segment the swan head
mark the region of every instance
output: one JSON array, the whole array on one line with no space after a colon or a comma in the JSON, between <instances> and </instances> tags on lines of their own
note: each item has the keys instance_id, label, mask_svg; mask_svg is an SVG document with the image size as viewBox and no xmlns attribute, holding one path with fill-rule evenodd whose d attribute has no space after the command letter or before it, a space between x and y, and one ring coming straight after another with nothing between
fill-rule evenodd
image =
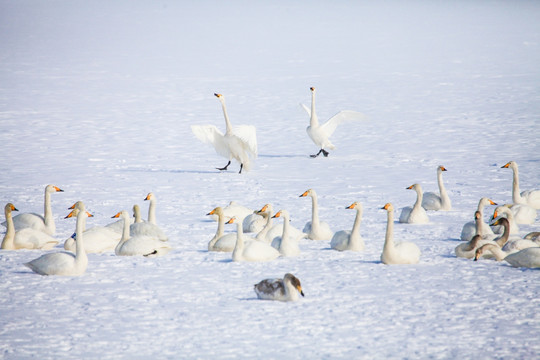
<instances>
[{"instance_id":1,"label":"swan head","mask_svg":"<svg viewBox=\"0 0 540 360\"><path fill-rule=\"evenodd\" d=\"M412 189L417 191L421 191L421 185L417 183L414 184L406 188L407 189Z\"/></svg>"},{"instance_id":2,"label":"swan head","mask_svg":"<svg viewBox=\"0 0 540 360\"><path fill-rule=\"evenodd\" d=\"M5 206L5 213L10 213L12 211L18 211L15 206L11 203L7 203Z\"/></svg>"},{"instance_id":3,"label":"swan head","mask_svg":"<svg viewBox=\"0 0 540 360\"><path fill-rule=\"evenodd\" d=\"M234 216L230 218L226 223L227 224L231 224L235 222L238 222L238 218L237 220L236 216Z\"/></svg>"},{"instance_id":4,"label":"swan head","mask_svg":"<svg viewBox=\"0 0 540 360\"><path fill-rule=\"evenodd\" d=\"M311 189L309 189L307 190L298 197L304 197L309 196L314 197L312 196L316 195L315 190Z\"/></svg>"},{"instance_id":5,"label":"swan head","mask_svg":"<svg viewBox=\"0 0 540 360\"><path fill-rule=\"evenodd\" d=\"M273 209L271 204L265 204L260 210L253 212L260 215L266 214L270 214L271 215Z\"/></svg>"},{"instance_id":6,"label":"swan head","mask_svg":"<svg viewBox=\"0 0 540 360\"><path fill-rule=\"evenodd\" d=\"M478 248L475 253L474 261L478 261L478 260L483 254L485 250L484 246L483 246L479 248Z\"/></svg>"},{"instance_id":7,"label":"swan head","mask_svg":"<svg viewBox=\"0 0 540 360\"><path fill-rule=\"evenodd\" d=\"M219 93L214 93L214 97L215 96L219 98L223 97L223 95Z\"/></svg>"},{"instance_id":8,"label":"swan head","mask_svg":"<svg viewBox=\"0 0 540 360\"><path fill-rule=\"evenodd\" d=\"M361 207L361 203L359 202L355 202L345 208L348 209L357 209Z\"/></svg>"},{"instance_id":9,"label":"swan head","mask_svg":"<svg viewBox=\"0 0 540 360\"><path fill-rule=\"evenodd\" d=\"M509 222L508 219L504 218L505 217L500 217L491 224L489 225L494 226L496 226L501 225L505 227L507 227L509 226Z\"/></svg>"},{"instance_id":10,"label":"swan head","mask_svg":"<svg viewBox=\"0 0 540 360\"><path fill-rule=\"evenodd\" d=\"M144 200L147 201L151 200L155 200L155 195L151 192L149 193L148 193Z\"/></svg>"},{"instance_id":11,"label":"swan head","mask_svg":"<svg viewBox=\"0 0 540 360\"><path fill-rule=\"evenodd\" d=\"M447 171L447 170L443 165L439 165L437 169L439 171Z\"/></svg>"},{"instance_id":12,"label":"swan head","mask_svg":"<svg viewBox=\"0 0 540 360\"><path fill-rule=\"evenodd\" d=\"M510 168L515 170L516 168L517 170L517 163L513 162L515 161L511 161L507 163L500 168Z\"/></svg>"},{"instance_id":13,"label":"swan head","mask_svg":"<svg viewBox=\"0 0 540 360\"><path fill-rule=\"evenodd\" d=\"M315 87L310 87L310 90L313 94L315 91Z\"/></svg>"},{"instance_id":14,"label":"swan head","mask_svg":"<svg viewBox=\"0 0 540 360\"><path fill-rule=\"evenodd\" d=\"M284 281L286 281L290 282L297 291L304 297L304 295L302 287L299 279L292 274L291 273L287 273L284 277Z\"/></svg>"},{"instance_id":15,"label":"swan head","mask_svg":"<svg viewBox=\"0 0 540 360\"><path fill-rule=\"evenodd\" d=\"M49 193L59 192L63 192L63 190L54 185L47 185L46 188L46 192Z\"/></svg>"},{"instance_id":16,"label":"swan head","mask_svg":"<svg viewBox=\"0 0 540 360\"><path fill-rule=\"evenodd\" d=\"M482 197L480 200L480 204L481 206L490 205L497 205L497 203L496 203L490 199L485 197Z\"/></svg>"},{"instance_id":17,"label":"swan head","mask_svg":"<svg viewBox=\"0 0 540 360\"><path fill-rule=\"evenodd\" d=\"M223 208L221 207L217 207L213 209L213 210L206 214L207 215L222 215L223 213Z\"/></svg>"},{"instance_id":18,"label":"swan head","mask_svg":"<svg viewBox=\"0 0 540 360\"><path fill-rule=\"evenodd\" d=\"M118 218L123 217L121 218L128 219L129 217L129 215L127 211L125 210L123 210L119 212L113 216L111 217L114 218Z\"/></svg>"},{"instance_id":19,"label":"swan head","mask_svg":"<svg viewBox=\"0 0 540 360\"><path fill-rule=\"evenodd\" d=\"M86 214L87 217L93 217L93 215L87 211L83 209L76 208L72 210L65 218L78 217L80 213L81 214Z\"/></svg>"},{"instance_id":20,"label":"swan head","mask_svg":"<svg viewBox=\"0 0 540 360\"><path fill-rule=\"evenodd\" d=\"M388 203L384 205L381 209L386 210L389 212L395 211L394 210L394 208L392 204L390 203Z\"/></svg>"},{"instance_id":21,"label":"swan head","mask_svg":"<svg viewBox=\"0 0 540 360\"><path fill-rule=\"evenodd\" d=\"M69 210L78 209L80 210L84 208L84 203L82 201L79 201L75 202L72 206L67 209Z\"/></svg>"},{"instance_id":22,"label":"swan head","mask_svg":"<svg viewBox=\"0 0 540 360\"><path fill-rule=\"evenodd\" d=\"M289 218L289 213L285 210L280 210L273 216L271 217L274 218L279 218L277 217Z\"/></svg>"}]
</instances>

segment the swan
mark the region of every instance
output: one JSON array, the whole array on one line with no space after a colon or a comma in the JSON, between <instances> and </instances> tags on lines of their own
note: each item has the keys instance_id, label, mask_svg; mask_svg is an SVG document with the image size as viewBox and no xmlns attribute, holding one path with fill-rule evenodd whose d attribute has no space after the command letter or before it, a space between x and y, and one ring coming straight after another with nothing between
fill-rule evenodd
<instances>
[{"instance_id":1,"label":"swan","mask_svg":"<svg viewBox=\"0 0 540 360\"><path fill-rule=\"evenodd\" d=\"M82 201L78 206L65 217L68 218L75 216L77 217L76 228L77 239L76 246L76 250L75 254L68 252L58 252L45 254L38 258L24 264L33 271L41 275L51 275L78 276L84 274L87 268L88 260L84 246L84 241L83 228L87 217L94 216L87 212Z\"/></svg>"},{"instance_id":2,"label":"swan","mask_svg":"<svg viewBox=\"0 0 540 360\"><path fill-rule=\"evenodd\" d=\"M491 244L487 244L476 250L475 261L476 261L481 257L484 252L490 252L494 255L496 260L500 261L504 260L514 267L536 268L540 268L540 247L533 247L524 249L514 253L508 253L496 246Z\"/></svg>"},{"instance_id":3,"label":"swan","mask_svg":"<svg viewBox=\"0 0 540 360\"><path fill-rule=\"evenodd\" d=\"M224 231L225 218L223 208L219 207L216 207L206 215L218 215L218 227L216 233L213 238L209 241L208 246L208 251L228 252L232 252L236 244L236 234L232 233L225 234Z\"/></svg>"},{"instance_id":4,"label":"swan","mask_svg":"<svg viewBox=\"0 0 540 360\"><path fill-rule=\"evenodd\" d=\"M216 168L219 170L226 170L230 164L232 159L237 160L240 164L240 174L243 169L248 170L251 168L251 159L257 158L257 147L256 130L254 126L248 125L243 125L233 128L230 122L227 112L224 96L216 93L215 95L221 103L225 120L226 130L225 135L213 125L191 125L192 131L197 138L204 143L212 144L219 155L228 158L228 163L222 168Z\"/></svg>"},{"instance_id":5,"label":"swan","mask_svg":"<svg viewBox=\"0 0 540 360\"><path fill-rule=\"evenodd\" d=\"M476 221L465 223L462 229L460 237L462 241L470 241L475 234L477 234L476 225ZM477 211L480 212L480 219L483 219L483 211L486 205L498 205L490 199L486 197L482 197L479 202L477 207ZM480 224L481 226L481 233L484 238L489 237L493 237L494 233L490 226L482 220Z\"/></svg>"},{"instance_id":6,"label":"swan","mask_svg":"<svg viewBox=\"0 0 540 360\"><path fill-rule=\"evenodd\" d=\"M116 232L121 236L123 231L124 220L123 219L119 219L119 220L113 222L106 225L105 227L112 230ZM139 204L138 206L136 203L133 207L133 216L129 220L130 225L136 222L141 222L143 221L141 217Z\"/></svg>"},{"instance_id":7,"label":"swan","mask_svg":"<svg viewBox=\"0 0 540 360\"><path fill-rule=\"evenodd\" d=\"M421 185L417 183L405 188L415 190L417 194L417 199L415 203L412 208L408 207L403 208L402 212L399 219L399 223L420 224L428 223L429 221L426 211L422 206L423 195Z\"/></svg>"},{"instance_id":8,"label":"swan","mask_svg":"<svg viewBox=\"0 0 540 360\"><path fill-rule=\"evenodd\" d=\"M278 250L281 255L287 257L291 257L300 255L300 249L298 243L296 239L291 237L289 232L289 228L290 216L287 210L280 210L272 217L274 218L283 217L283 230L282 235L277 237L273 239L271 246Z\"/></svg>"},{"instance_id":9,"label":"swan","mask_svg":"<svg viewBox=\"0 0 540 360\"><path fill-rule=\"evenodd\" d=\"M519 180L519 174L517 162L511 161L501 167L504 168L509 168L513 170L512 198L513 203L518 204L522 204L530 206L537 210L540 209L540 189L536 190L527 190L520 193Z\"/></svg>"},{"instance_id":10,"label":"swan","mask_svg":"<svg viewBox=\"0 0 540 360\"><path fill-rule=\"evenodd\" d=\"M314 189L309 189L299 196L303 197L310 196L312 199L312 220L306 223L302 232L306 233L308 238L314 240L329 240L333 237L333 233L327 223L319 220L318 209L318 198L316 193Z\"/></svg>"},{"instance_id":11,"label":"swan","mask_svg":"<svg viewBox=\"0 0 540 360\"><path fill-rule=\"evenodd\" d=\"M532 207L528 205L520 204L505 204L504 206L509 208L513 212L514 219L517 224L533 224L536 220L537 214L537 210Z\"/></svg>"},{"instance_id":12,"label":"swan","mask_svg":"<svg viewBox=\"0 0 540 360\"><path fill-rule=\"evenodd\" d=\"M415 264L419 262L421 252L417 245L411 242L394 243L393 234L394 219L393 214L394 208L391 203L387 203L382 209L387 210L387 226L384 247L381 256L381 261L385 264L389 265L398 264Z\"/></svg>"},{"instance_id":13,"label":"swan","mask_svg":"<svg viewBox=\"0 0 540 360\"><path fill-rule=\"evenodd\" d=\"M306 129L308 135L318 148L320 149L318 153L310 156L314 158L322 153L326 157L330 154L325 149L325 148L333 150L336 147L330 142L329 138L340 124L349 120L361 120L366 119L365 115L361 113L353 111L340 111L323 124L319 125L318 117L317 117L315 109L315 88L311 86L311 110L306 105L302 104L301 105L306 111L310 117L310 124Z\"/></svg>"},{"instance_id":14,"label":"swan","mask_svg":"<svg viewBox=\"0 0 540 360\"><path fill-rule=\"evenodd\" d=\"M283 279L265 279L254 285L254 290L259 299L267 300L288 301L297 301L299 298L298 293L304 298L304 294L301 285L300 280L290 273L286 273Z\"/></svg>"},{"instance_id":15,"label":"swan","mask_svg":"<svg viewBox=\"0 0 540 360\"><path fill-rule=\"evenodd\" d=\"M540 232L534 231L536 232L531 232L525 235L524 238L525 239L527 239L539 244L540 244Z\"/></svg>"},{"instance_id":16,"label":"swan","mask_svg":"<svg viewBox=\"0 0 540 360\"><path fill-rule=\"evenodd\" d=\"M244 261L255 262L270 261L275 259L280 256L280 252L265 242L254 240L245 241L243 231L242 221L237 220L236 217L232 217L227 223L228 224L236 223L237 225L236 244L232 254L232 260L236 262Z\"/></svg>"},{"instance_id":17,"label":"swan","mask_svg":"<svg viewBox=\"0 0 540 360\"><path fill-rule=\"evenodd\" d=\"M121 216L124 220L124 227L122 237L115 248L115 254L119 256L134 256L141 255L150 257L166 255L171 249L167 242L161 241L156 236L142 235L130 236L129 213L125 210L123 210L112 217L117 219Z\"/></svg>"},{"instance_id":18,"label":"swan","mask_svg":"<svg viewBox=\"0 0 540 360\"><path fill-rule=\"evenodd\" d=\"M228 205L222 208L223 210L223 214L226 218L230 218L234 216L244 219L248 216L254 213L254 210L251 209L244 206L240 204L235 201L230 201ZM212 215L212 220L218 221L218 216L216 214Z\"/></svg>"},{"instance_id":19,"label":"swan","mask_svg":"<svg viewBox=\"0 0 540 360\"><path fill-rule=\"evenodd\" d=\"M508 253L513 253L523 249L532 247L536 247L540 246L540 245L529 239L524 239L518 236L515 236L509 239L510 231L510 227L508 219L500 216L492 225L501 226L504 228L504 232L502 236L497 241L499 246L504 251Z\"/></svg>"},{"instance_id":20,"label":"swan","mask_svg":"<svg viewBox=\"0 0 540 360\"><path fill-rule=\"evenodd\" d=\"M12 203L8 203L5 207L5 214L7 225L7 230L1 244L0 248L6 250L29 249L36 249L49 250L58 244L58 241L46 233L30 228L24 228L17 231L15 229L12 216L12 211L18 211Z\"/></svg>"},{"instance_id":21,"label":"swan","mask_svg":"<svg viewBox=\"0 0 540 360\"><path fill-rule=\"evenodd\" d=\"M149 193L144 200L150 202L149 206L148 215L148 221L146 222L137 220L132 224L130 226L130 236L147 236L154 237L162 241L168 241L168 237L163 231L156 223L156 198L153 193ZM140 218L140 214L137 213L139 210L138 206L134 206L134 212L135 218ZM124 221L128 221L128 219Z\"/></svg>"},{"instance_id":22,"label":"swan","mask_svg":"<svg viewBox=\"0 0 540 360\"><path fill-rule=\"evenodd\" d=\"M476 253L476 249L486 244L492 244L496 245L496 243L490 240L482 239L481 235L475 235L469 242L463 243L458 245L455 250L456 257L459 257L469 259L473 259Z\"/></svg>"},{"instance_id":23,"label":"swan","mask_svg":"<svg viewBox=\"0 0 540 360\"><path fill-rule=\"evenodd\" d=\"M442 173L448 169L441 165L437 167L437 179L439 190L440 195L432 192L426 192L423 194L422 207L426 210L435 210L448 211L452 208L450 199L448 195L445 187L443 181Z\"/></svg>"},{"instance_id":24,"label":"swan","mask_svg":"<svg viewBox=\"0 0 540 360\"><path fill-rule=\"evenodd\" d=\"M246 216L243 221L243 229L244 233L258 233L263 229L267 222L267 221L263 216L259 214L256 211Z\"/></svg>"},{"instance_id":25,"label":"swan","mask_svg":"<svg viewBox=\"0 0 540 360\"><path fill-rule=\"evenodd\" d=\"M260 241L264 241L268 243L272 243L275 238L281 236L283 232L284 223L273 224L273 208L271 204L265 204L260 210L255 212L265 219L266 223L262 230L256 235L256 239ZM307 234L299 230L290 224L289 220L289 236L296 241L299 241L300 239L307 238Z\"/></svg>"},{"instance_id":26,"label":"swan","mask_svg":"<svg viewBox=\"0 0 540 360\"><path fill-rule=\"evenodd\" d=\"M12 218L16 230L27 228L32 228L43 232L49 235L53 235L55 233L56 229L51 206L51 194L57 192L64 192L61 189L53 185L47 185L45 189L44 208L44 216L34 213L22 213ZM7 227L7 222L3 222L2 225Z\"/></svg>"},{"instance_id":27,"label":"swan","mask_svg":"<svg viewBox=\"0 0 540 360\"><path fill-rule=\"evenodd\" d=\"M350 250L351 251L360 251L364 250L365 245L363 240L360 234L360 226L362 218L362 214L363 210L361 202L355 202L350 205L346 209L356 209L356 215L352 230L344 230L336 232L333 236L330 244L332 249L340 251Z\"/></svg>"},{"instance_id":28,"label":"swan","mask_svg":"<svg viewBox=\"0 0 540 360\"><path fill-rule=\"evenodd\" d=\"M494 214L493 212L492 220L496 220L498 217L502 216L507 218L509 223L510 231L510 235L519 234L519 228L516 222L515 221L512 211L507 207L503 206L497 206L495 209Z\"/></svg>"}]
</instances>

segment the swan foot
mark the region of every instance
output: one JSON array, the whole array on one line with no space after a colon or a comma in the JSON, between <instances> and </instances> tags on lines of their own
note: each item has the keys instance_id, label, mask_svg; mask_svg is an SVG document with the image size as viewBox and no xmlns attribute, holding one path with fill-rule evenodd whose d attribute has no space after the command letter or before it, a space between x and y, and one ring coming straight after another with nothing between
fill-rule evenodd
<instances>
[{"instance_id":1,"label":"swan foot","mask_svg":"<svg viewBox=\"0 0 540 360\"><path fill-rule=\"evenodd\" d=\"M321 154L321 153L325 156L323 157L328 157L329 153L330 152L325 151L324 149L320 149L320 150L317 154L313 155L310 155L310 157L314 158Z\"/></svg>"},{"instance_id":2,"label":"swan foot","mask_svg":"<svg viewBox=\"0 0 540 360\"><path fill-rule=\"evenodd\" d=\"M241 174L243 168L243 164L241 162L239 174Z\"/></svg>"},{"instance_id":3,"label":"swan foot","mask_svg":"<svg viewBox=\"0 0 540 360\"><path fill-rule=\"evenodd\" d=\"M215 168L221 171L227 170L228 166L232 163L231 162L230 160L223 168Z\"/></svg>"}]
</instances>

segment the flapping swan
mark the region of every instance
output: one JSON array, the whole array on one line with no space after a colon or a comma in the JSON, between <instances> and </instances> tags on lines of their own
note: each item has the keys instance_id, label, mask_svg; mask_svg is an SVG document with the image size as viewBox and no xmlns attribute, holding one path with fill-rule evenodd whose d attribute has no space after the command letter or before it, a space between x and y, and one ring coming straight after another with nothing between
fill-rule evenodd
<instances>
[{"instance_id":1,"label":"flapping swan","mask_svg":"<svg viewBox=\"0 0 540 360\"><path fill-rule=\"evenodd\" d=\"M301 194L300 197L304 197L309 196L312 198L312 220L306 223L302 232L306 233L308 238L314 240L329 240L333 237L333 233L327 223L319 220L318 209L318 200L316 192L312 189L308 189L308 190Z\"/></svg>"},{"instance_id":2,"label":"flapping swan","mask_svg":"<svg viewBox=\"0 0 540 360\"><path fill-rule=\"evenodd\" d=\"M237 233L236 244L232 254L232 260L236 262L244 261L253 262L257 262L270 261L276 259L280 255L278 251L268 244L262 241L254 240L245 241L243 231L242 221L235 218L237 217L233 217L226 223L228 224L237 223Z\"/></svg>"},{"instance_id":3,"label":"flapping swan","mask_svg":"<svg viewBox=\"0 0 540 360\"><path fill-rule=\"evenodd\" d=\"M298 294L304 296L300 281L300 280L290 273L286 273L283 279L266 279L254 285L254 290L259 299L267 300L288 301L297 301L299 298Z\"/></svg>"},{"instance_id":4,"label":"flapping swan","mask_svg":"<svg viewBox=\"0 0 540 360\"><path fill-rule=\"evenodd\" d=\"M483 221L483 213L485 206L490 205L498 205L490 199L483 196L478 203L477 210L480 214L481 224L480 222L481 230L481 234L484 239L490 237L494 237L494 233L488 224ZM461 233L460 237L462 241L470 241L477 233L476 222L472 221L464 224Z\"/></svg>"},{"instance_id":5,"label":"flapping swan","mask_svg":"<svg viewBox=\"0 0 540 360\"><path fill-rule=\"evenodd\" d=\"M540 247L533 247L524 249L514 253L509 254L498 247L491 244L487 244L483 246L476 250L475 261L481 257L483 253L487 252L491 252L494 256L497 261L505 261L514 267L536 268L540 268Z\"/></svg>"},{"instance_id":6,"label":"flapping swan","mask_svg":"<svg viewBox=\"0 0 540 360\"><path fill-rule=\"evenodd\" d=\"M336 232L333 236L330 244L332 249L343 251L347 250L354 251L360 251L364 250L365 245L363 240L360 234L360 227L362 216L362 204L359 202L355 202L345 209L356 209L356 215L352 230L343 230Z\"/></svg>"},{"instance_id":7,"label":"flapping swan","mask_svg":"<svg viewBox=\"0 0 540 360\"><path fill-rule=\"evenodd\" d=\"M236 234L232 233L225 234L224 231L225 218L223 210L221 207L216 207L206 215L218 215L218 225L216 233L213 237L208 244L208 251L228 252L232 252L236 244Z\"/></svg>"},{"instance_id":8,"label":"flapping swan","mask_svg":"<svg viewBox=\"0 0 540 360\"><path fill-rule=\"evenodd\" d=\"M448 170L443 166L441 165L437 167L437 179L439 190L439 194L431 192L426 192L423 194L422 207L426 210L433 210L437 211L439 210L443 211L447 211L451 210L451 202L443 182L442 172Z\"/></svg>"},{"instance_id":9,"label":"flapping swan","mask_svg":"<svg viewBox=\"0 0 540 360\"><path fill-rule=\"evenodd\" d=\"M57 192L64 192L61 189L53 185L47 185L45 189L44 208L44 216L34 213L22 213L14 217L13 218L15 229L18 230L25 228L32 228L44 232L49 235L54 235L56 228L52 212L50 194ZM2 225L7 226L7 222L3 222Z\"/></svg>"},{"instance_id":10,"label":"flapping swan","mask_svg":"<svg viewBox=\"0 0 540 360\"><path fill-rule=\"evenodd\" d=\"M319 125L318 118L315 109L315 88L311 86L311 111L306 105L301 104L310 117L310 124L306 129L307 133L315 144L320 149L318 153L310 156L312 157L316 157L322 153L326 158L329 153L324 149L335 149L335 146L330 142L329 137L333 134L337 127L337 126L346 121L353 120L361 120L366 119L365 115L361 113L353 111L340 111L323 124Z\"/></svg>"},{"instance_id":11,"label":"flapping swan","mask_svg":"<svg viewBox=\"0 0 540 360\"><path fill-rule=\"evenodd\" d=\"M150 202L149 206L148 215L148 222L134 222L130 227L130 236L147 236L154 237L162 241L168 241L168 237L163 231L156 223L156 205L157 201L155 196L153 193L149 193L144 200ZM134 212L138 209L134 207ZM134 215L137 217L137 214Z\"/></svg>"},{"instance_id":12,"label":"flapping swan","mask_svg":"<svg viewBox=\"0 0 540 360\"><path fill-rule=\"evenodd\" d=\"M393 214L394 208L391 203L387 203L382 209L387 210L387 226L384 247L381 256L381 261L385 264L389 265L398 264L415 264L419 262L421 252L417 245L411 242L403 242L395 244L393 237L393 231L394 219Z\"/></svg>"},{"instance_id":13,"label":"flapping swan","mask_svg":"<svg viewBox=\"0 0 540 360\"><path fill-rule=\"evenodd\" d=\"M82 201L79 206L70 212L66 218L77 216L76 234L77 234L76 250L75 254L68 252L59 252L46 254L23 265L28 267L33 271L41 275L54 275L75 276L82 275L86 270L88 263L88 259L84 247L84 237L83 233L84 223L87 217L93 216L87 212Z\"/></svg>"},{"instance_id":14,"label":"flapping swan","mask_svg":"<svg viewBox=\"0 0 540 360\"><path fill-rule=\"evenodd\" d=\"M0 248L6 250L29 249L36 249L49 250L58 244L58 241L46 233L30 228L26 228L16 231L13 222L12 211L18 211L12 203L8 203L5 207L5 213L7 226L7 230L1 244Z\"/></svg>"},{"instance_id":15,"label":"flapping swan","mask_svg":"<svg viewBox=\"0 0 540 360\"><path fill-rule=\"evenodd\" d=\"M117 219L121 216L124 220L124 227L122 237L115 249L115 254L119 256L134 256L141 255L149 257L161 256L167 254L171 249L170 245L166 242L159 240L156 236L138 235L130 237L129 215L127 211L123 210L112 217Z\"/></svg>"},{"instance_id":16,"label":"flapping swan","mask_svg":"<svg viewBox=\"0 0 540 360\"><path fill-rule=\"evenodd\" d=\"M287 257L291 257L300 255L300 249L297 240L290 235L289 230L290 224L289 226L290 217L289 213L285 210L280 210L272 217L274 218L283 217L283 230L282 235L277 237L273 239L271 246L278 250L281 255Z\"/></svg>"},{"instance_id":17,"label":"flapping swan","mask_svg":"<svg viewBox=\"0 0 540 360\"><path fill-rule=\"evenodd\" d=\"M518 204L522 204L530 206L537 210L540 209L540 190L526 190L520 193L518 166L516 162L510 161L501 168L509 168L513 170L512 198L513 203Z\"/></svg>"},{"instance_id":18,"label":"flapping swan","mask_svg":"<svg viewBox=\"0 0 540 360\"><path fill-rule=\"evenodd\" d=\"M224 96L220 94L214 94L221 102L225 120L226 130L224 135L215 125L192 125L191 128L195 136L201 141L208 144L212 144L219 155L228 158L228 164L222 168L216 168L219 170L226 170L230 164L232 159L236 159L240 164L240 174L243 169L249 170L251 166L251 159L257 158L257 147L256 130L254 126L248 125L243 125L233 128L228 117Z\"/></svg>"},{"instance_id":19,"label":"flapping swan","mask_svg":"<svg viewBox=\"0 0 540 360\"><path fill-rule=\"evenodd\" d=\"M416 191L417 195L417 199L415 203L412 208L408 207L403 208L399 220L400 223L421 224L428 223L429 219L425 210L422 206L423 195L421 185L416 183L406 188L407 189L411 189Z\"/></svg>"}]
</instances>

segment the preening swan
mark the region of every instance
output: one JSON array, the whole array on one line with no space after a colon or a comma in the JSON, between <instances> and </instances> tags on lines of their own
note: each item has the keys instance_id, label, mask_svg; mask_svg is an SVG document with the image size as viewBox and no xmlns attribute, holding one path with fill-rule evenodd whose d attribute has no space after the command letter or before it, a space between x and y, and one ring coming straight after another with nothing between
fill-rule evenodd
<instances>
[{"instance_id":1,"label":"preening swan","mask_svg":"<svg viewBox=\"0 0 540 360\"><path fill-rule=\"evenodd\" d=\"M306 129L307 133L315 144L320 149L318 153L310 156L312 157L316 157L322 153L326 158L329 153L325 149L333 149L336 147L330 142L329 138L334 132L336 130L337 126L346 121L353 120L361 120L366 119L365 115L361 113L353 111L340 111L323 124L319 125L318 118L315 109L315 88L311 86L311 110L303 104L301 104L310 117L310 124Z\"/></svg>"},{"instance_id":2,"label":"preening swan","mask_svg":"<svg viewBox=\"0 0 540 360\"><path fill-rule=\"evenodd\" d=\"M485 206L490 205L498 205L490 199L483 196L478 203L477 210L480 214L481 223L480 224L481 228L481 232L482 238L494 237L494 233L488 224L483 221L483 213ZM464 224L461 233L460 237L462 241L469 241L477 234L476 221L472 221Z\"/></svg>"},{"instance_id":3,"label":"preening swan","mask_svg":"<svg viewBox=\"0 0 540 360\"><path fill-rule=\"evenodd\" d=\"M421 252L417 245L411 242L403 242L394 244L393 233L394 219L393 214L394 208L391 203L387 203L382 209L387 210L387 226L384 247L381 256L381 261L385 264L389 265L398 264L415 264L419 262Z\"/></svg>"},{"instance_id":4,"label":"preening swan","mask_svg":"<svg viewBox=\"0 0 540 360\"><path fill-rule=\"evenodd\" d=\"M314 240L330 240L334 234L327 223L319 220L318 209L318 198L316 193L314 189L309 189L299 196L303 197L310 196L312 199L312 220L306 223L302 232L306 233L308 238Z\"/></svg>"},{"instance_id":5,"label":"preening swan","mask_svg":"<svg viewBox=\"0 0 540 360\"><path fill-rule=\"evenodd\" d=\"M0 248L6 250L29 249L36 249L49 250L58 244L58 241L46 233L30 228L26 228L16 231L13 222L12 211L18 211L12 203L8 203L5 207L5 214L7 226L7 230L4 237Z\"/></svg>"},{"instance_id":6,"label":"preening swan","mask_svg":"<svg viewBox=\"0 0 540 360\"><path fill-rule=\"evenodd\" d=\"M15 229L18 230L25 228L32 228L44 232L49 235L53 235L55 233L56 229L52 212L50 194L57 192L64 192L61 189L53 185L47 185L45 189L44 206L44 216L34 213L22 213L14 217L13 218ZM7 227L7 222L3 222L2 225Z\"/></svg>"},{"instance_id":7,"label":"preening swan","mask_svg":"<svg viewBox=\"0 0 540 360\"><path fill-rule=\"evenodd\" d=\"M153 193L149 193L144 200L150 202L149 206L148 215L148 222L135 222L130 225L130 236L140 236L138 235L154 237L162 241L168 241L168 237L163 231L156 223L156 205L157 201L155 196ZM137 207L134 207L134 211L137 211ZM137 217L137 214L134 215Z\"/></svg>"},{"instance_id":8,"label":"preening swan","mask_svg":"<svg viewBox=\"0 0 540 360\"><path fill-rule=\"evenodd\" d=\"M411 189L416 191L417 195L417 199L415 203L412 208L408 207L403 208L399 220L400 223L419 224L424 224L429 222L429 219L425 210L422 206L423 195L421 185L416 183L406 188L407 189Z\"/></svg>"},{"instance_id":9,"label":"preening swan","mask_svg":"<svg viewBox=\"0 0 540 360\"><path fill-rule=\"evenodd\" d=\"M218 215L218 225L216 233L213 238L209 241L208 246L208 251L228 252L232 252L236 244L236 233L231 233L225 234L224 231L225 218L223 210L221 207L216 207L206 215Z\"/></svg>"},{"instance_id":10,"label":"preening swan","mask_svg":"<svg viewBox=\"0 0 540 360\"><path fill-rule=\"evenodd\" d=\"M54 275L75 276L82 275L86 270L88 263L88 259L84 247L84 234L83 236L84 223L87 217L93 216L86 211L84 204L81 201L77 208L71 211L66 218L77 216L76 234L77 234L76 250L75 254L68 252L59 252L46 254L23 265L28 267L33 271L41 275Z\"/></svg>"},{"instance_id":11,"label":"preening swan","mask_svg":"<svg viewBox=\"0 0 540 360\"><path fill-rule=\"evenodd\" d=\"M356 215L352 230L342 230L335 233L332 238L330 244L332 249L343 251L347 250L354 251L360 251L364 250L365 245L363 240L360 234L360 227L362 216L363 209L361 202L355 202L345 209L356 209Z\"/></svg>"},{"instance_id":12,"label":"preening swan","mask_svg":"<svg viewBox=\"0 0 540 360\"><path fill-rule=\"evenodd\" d=\"M290 273L286 273L283 279L266 279L254 285L254 290L259 299L267 300L288 301L297 301L299 298L298 293L303 297L304 295L301 285L300 280Z\"/></svg>"},{"instance_id":13,"label":"preening swan","mask_svg":"<svg viewBox=\"0 0 540 360\"><path fill-rule=\"evenodd\" d=\"M520 193L519 178L519 174L517 162L511 161L501 167L504 168L509 168L513 170L512 198L513 203L518 204L522 204L530 206L537 210L540 209L540 189L536 190L526 190Z\"/></svg>"},{"instance_id":14,"label":"preening swan","mask_svg":"<svg viewBox=\"0 0 540 360\"><path fill-rule=\"evenodd\" d=\"M283 217L283 228L282 235L274 238L272 242L271 246L278 250L281 255L287 257L298 256L300 253L300 249L297 240L291 236L289 229L290 225L289 226L290 217L289 213L285 210L280 210L272 217L274 218Z\"/></svg>"},{"instance_id":15,"label":"preening swan","mask_svg":"<svg viewBox=\"0 0 540 360\"><path fill-rule=\"evenodd\" d=\"M236 262L244 261L257 262L270 261L276 259L280 255L278 251L268 244L264 242L256 240L251 240L245 241L243 231L242 221L235 218L237 217L233 217L226 223L228 224L237 223L237 234L236 244L232 254L232 260Z\"/></svg>"},{"instance_id":16,"label":"preening swan","mask_svg":"<svg viewBox=\"0 0 540 360\"><path fill-rule=\"evenodd\" d=\"M540 247L533 247L524 249L514 253L509 254L498 247L491 244L487 244L476 250L475 261L476 261L486 252L491 252L494 256L497 261L501 261L503 260L507 262L514 267L536 268L540 268Z\"/></svg>"},{"instance_id":17,"label":"preening swan","mask_svg":"<svg viewBox=\"0 0 540 360\"><path fill-rule=\"evenodd\" d=\"M426 192L423 194L422 207L426 210L433 210L437 211L439 210L443 211L447 211L451 210L451 202L443 182L442 172L448 170L443 166L441 165L437 167L437 179L439 190L439 194L431 192Z\"/></svg>"},{"instance_id":18,"label":"preening swan","mask_svg":"<svg viewBox=\"0 0 540 360\"><path fill-rule=\"evenodd\" d=\"M257 147L256 130L254 126L248 125L243 125L232 128L227 112L224 96L216 93L215 95L221 102L225 120L226 130L224 135L215 125L192 125L191 128L195 136L202 142L213 145L217 153L222 156L228 158L228 163L222 168L216 168L219 170L226 170L230 164L232 159L236 159L240 164L240 174L243 169L248 170L251 168L251 160L257 157Z\"/></svg>"}]
</instances>

